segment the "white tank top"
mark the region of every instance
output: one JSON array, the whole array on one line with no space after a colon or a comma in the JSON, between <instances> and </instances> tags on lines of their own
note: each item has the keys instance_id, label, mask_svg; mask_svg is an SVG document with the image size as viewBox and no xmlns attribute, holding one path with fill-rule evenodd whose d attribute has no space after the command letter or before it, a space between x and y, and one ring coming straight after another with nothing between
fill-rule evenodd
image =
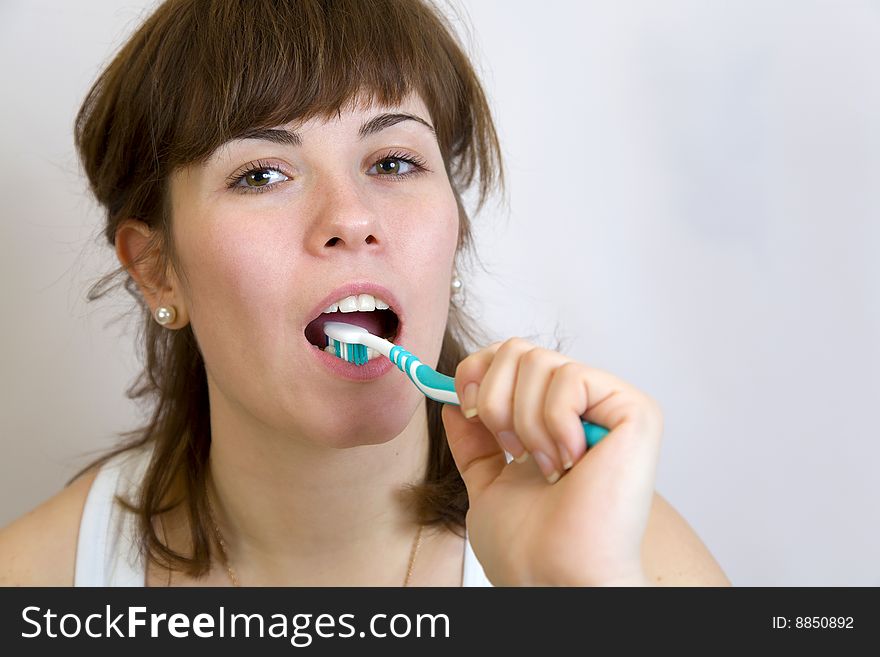
<instances>
[{"instance_id":1,"label":"white tank top","mask_svg":"<svg viewBox=\"0 0 880 657\"><path fill-rule=\"evenodd\" d=\"M136 515L122 508L113 498L117 494L132 500L147 468L153 445L148 444L143 447L118 454L103 464L92 484L86 500L79 528L73 586L82 587L108 586L119 587L143 587L146 582L146 561L138 547ZM465 532L462 587L492 586L475 555Z\"/></svg>"}]
</instances>

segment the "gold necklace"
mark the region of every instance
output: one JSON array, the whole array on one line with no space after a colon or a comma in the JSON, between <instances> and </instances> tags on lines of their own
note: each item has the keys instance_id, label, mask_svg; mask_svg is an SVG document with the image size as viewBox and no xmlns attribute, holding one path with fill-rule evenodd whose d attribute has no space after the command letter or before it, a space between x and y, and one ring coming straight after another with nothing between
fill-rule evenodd
<instances>
[{"instance_id":1,"label":"gold necklace","mask_svg":"<svg viewBox=\"0 0 880 657\"><path fill-rule=\"evenodd\" d=\"M239 581L232 566L228 554L226 543L215 517L207 488L207 478L206 476L204 490L211 522L214 530L215 536L220 548L222 559L230 580L234 587L240 587ZM422 525L420 525L412 547L407 570L402 587L409 586L417 554L421 543L422 535Z\"/></svg>"}]
</instances>

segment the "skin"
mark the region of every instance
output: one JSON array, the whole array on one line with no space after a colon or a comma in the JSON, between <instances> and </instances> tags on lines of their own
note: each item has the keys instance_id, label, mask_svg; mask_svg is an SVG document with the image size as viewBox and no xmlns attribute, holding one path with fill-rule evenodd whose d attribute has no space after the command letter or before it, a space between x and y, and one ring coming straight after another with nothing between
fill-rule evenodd
<instances>
[{"instance_id":1,"label":"skin","mask_svg":"<svg viewBox=\"0 0 880 657\"><path fill-rule=\"evenodd\" d=\"M178 314L171 331L191 323L206 364L210 398L212 499L236 573L243 585L400 585L417 526L394 492L422 477L428 440L424 398L404 376L393 372L369 384L335 379L308 352L300 332L310 310L329 290L348 280L374 280L396 291L407 321L407 348L432 363L440 354L459 224L456 204L433 131L414 121L400 122L360 141L358 126L382 111L402 111L432 121L422 100L414 95L397 108L353 106L329 123L316 119L291 127L303 136L299 146L240 139L217 150L206 163L175 172L170 185L174 237L181 269L161 273L147 264L130 269L151 309L174 304ZM442 414L450 446L471 498L468 527L477 557L495 585L570 585L729 584L723 572L684 520L653 490L662 429L662 414L655 400L613 376L516 337L472 353L459 365L454 379L463 407L444 406ZM447 530L426 531L412 584L460 586L463 543ZM0 534L0 563L10 563L0 581L33 581L34 563L54 548L35 549L37 520L25 518ZM223 182L256 158L278 168L266 193L236 193ZM146 247L150 233L144 223L129 219L117 233L118 259L128 267ZM429 171L400 181L373 165L395 149L423 158ZM177 573L148 572L148 585L228 585L226 570L216 564L207 580L191 581ZM56 518L65 513L78 522L88 476L47 505ZM160 527L172 549L187 549L183 519L170 515ZM586 452L579 417L613 429L600 444ZM522 458L507 465L502 448ZM515 442L498 438L504 430L515 433ZM479 384L472 400L466 384Z\"/></svg>"},{"instance_id":2,"label":"skin","mask_svg":"<svg viewBox=\"0 0 880 657\"><path fill-rule=\"evenodd\" d=\"M493 583L505 585L648 585L651 581L642 564L641 545L653 499L653 487L662 431L662 413L654 400L607 372L591 368L557 352L537 347L524 339L514 338L492 345L464 359L456 370L456 387L463 402L464 416L447 407L442 411L453 455L466 483L471 503L468 521L474 548L487 556L486 573ZM580 417L612 430L600 443L587 450ZM516 460L508 464L503 453L504 445ZM512 430L514 435L500 442L499 433ZM475 382L473 392L464 388Z\"/></svg>"},{"instance_id":3,"label":"skin","mask_svg":"<svg viewBox=\"0 0 880 657\"><path fill-rule=\"evenodd\" d=\"M191 323L206 362L211 410L212 442L210 461L218 519L240 582L256 585L276 583L401 584L416 530L410 512L399 503L394 491L418 480L427 456L427 426L424 399L405 377L391 374L369 384L334 378L312 354L301 333L315 305L329 290L351 280L374 280L391 288L400 299L412 347L431 359L438 358L446 316L458 228L457 208L433 131L415 121L403 121L361 141L356 134L361 124L389 108L354 108L328 123L317 118L293 128L302 136L302 146L274 144L263 140L239 140L222 147L204 164L179 171L171 182L174 239L184 276L173 275L150 299L151 307L172 304L182 310L171 329ZM225 180L257 159L279 169L262 193L241 193L226 187ZM430 171L398 180L374 164L394 150L417 155ZM414 97L395 110L432 120L422 101ZM149 233L133 223L122 240L142 239ZM404 162L399 175L414 170Z\"/></svg>"}]
</instances>

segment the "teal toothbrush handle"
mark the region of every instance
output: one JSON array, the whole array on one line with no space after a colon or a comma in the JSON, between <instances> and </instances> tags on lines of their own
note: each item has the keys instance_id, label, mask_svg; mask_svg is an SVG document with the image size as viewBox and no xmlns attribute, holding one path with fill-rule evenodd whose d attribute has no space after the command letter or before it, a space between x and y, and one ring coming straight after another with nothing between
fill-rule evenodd
<instances>
[{"instance_id":1,"label":"teal toothbrush handle","mask_svg":"<svg viewBox=\"0 0 880 657\"><path fill-rule=\"evenodd\" d=\"M431 399L446 404L461 405L454 386L454 378L435 371L434 369L418 360L414 355L399 346L394 346L391 350L389 358L401 371L405 373L421 392ZM592 447L597 444L608 434L609 430L597 424L582 420L585 437L588 447Z\"/></svg>"}]
</instances>

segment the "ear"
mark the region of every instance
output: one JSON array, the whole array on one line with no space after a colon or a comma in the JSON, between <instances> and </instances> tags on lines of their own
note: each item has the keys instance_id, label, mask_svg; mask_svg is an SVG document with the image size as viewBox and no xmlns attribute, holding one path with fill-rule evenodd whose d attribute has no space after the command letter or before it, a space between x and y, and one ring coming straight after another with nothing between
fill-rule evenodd
<instances>
[{"instance_id":1,"label":"ear","mask_svg":"<svg viewBox=\"0 0 880 657\"><path fill-rule=\"evenodd\" d=\"M122 220L116 230L115 245L118 259L136 282L142 295L153 313L161 305L174 305L177 315L175 321L171 324L165 325L166 328L180 328L188 323L188 315L178 282L171 271L171 279L160 269L160 260L156 245L150 242L155 239L152 229L142 221L130 218Z\"/></svg>"}]
</instances>

